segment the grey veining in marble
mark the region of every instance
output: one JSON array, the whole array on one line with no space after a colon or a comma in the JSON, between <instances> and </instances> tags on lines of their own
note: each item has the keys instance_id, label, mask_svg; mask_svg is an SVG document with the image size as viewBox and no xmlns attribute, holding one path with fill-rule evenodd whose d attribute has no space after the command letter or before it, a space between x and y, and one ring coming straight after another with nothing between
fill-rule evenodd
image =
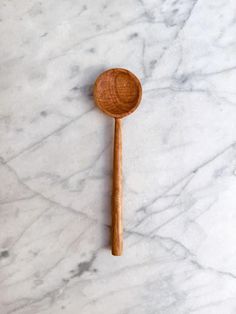
<instances>
[{"instance_id":1,"label":"grey veining in marble","mask_svg":"<svg viewBox=\"0 0 236 314\"><path fill-rule=\"evenodd\" d=\"M85 1L79 0L57 1L1 0L0 6L0 193L0 314L7 314L191 314L236 314L236 57L236 2L232 0L111 0ZM92 84L99 72L111 67L125 67L141 78L143 86L143 101L136 113L123 120L124 180L124 208L125 248L124 255L119 258L111 256L109 248L111 162L113 122L95 108L91 95Z\"/></svg>"}]
</instances>

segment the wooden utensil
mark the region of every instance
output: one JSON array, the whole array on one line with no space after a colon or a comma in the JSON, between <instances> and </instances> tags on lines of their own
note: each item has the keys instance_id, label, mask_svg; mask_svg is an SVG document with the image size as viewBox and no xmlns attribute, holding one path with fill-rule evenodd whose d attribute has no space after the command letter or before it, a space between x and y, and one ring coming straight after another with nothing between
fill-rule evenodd
<instances>
[{"instance_id":1,"label":"wooden utensil","mask_svg":"<svg viewBox=\"0 0 236 314\"><path fill-rule=\"evenodd\" d=\"M113 166L113 182L112 205L112 254L116 256L122 255L123 247L123 243L122 212L122 139L121 118L122 118L132 113L138 106L141 100L142 94L142 89L141 84L137 77L128 70L120 68L113 69L110 69L99 75L95 82L93 94L96 105L105 113L115 119L114 147Z\"/></svg>"}]
</instances>

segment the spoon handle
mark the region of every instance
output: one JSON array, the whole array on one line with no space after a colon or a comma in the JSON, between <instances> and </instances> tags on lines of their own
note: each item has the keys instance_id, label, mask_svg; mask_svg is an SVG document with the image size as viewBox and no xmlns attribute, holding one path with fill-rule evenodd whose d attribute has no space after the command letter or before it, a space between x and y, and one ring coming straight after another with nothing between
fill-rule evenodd
<instances>
[{"instance_id":1,"label":"spoon handle","mask_svg":"<svg viewBox=\"0 0 236 314\"><path fill-rule=\"evenodd\" d=\"M121 119L115 118L114 146L113 161L113 182L112 205L112 255L118 256L122 255L123 247L123 237L122 214L122 130Z\"/></svg>"}]
</instances>

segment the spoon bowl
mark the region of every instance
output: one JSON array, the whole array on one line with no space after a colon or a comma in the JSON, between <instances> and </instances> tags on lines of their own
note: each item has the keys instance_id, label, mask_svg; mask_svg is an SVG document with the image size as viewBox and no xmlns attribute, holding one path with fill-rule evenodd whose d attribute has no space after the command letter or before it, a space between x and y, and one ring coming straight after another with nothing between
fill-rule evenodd
<instances>
[{"instance_id":1,"label":"spoon bowl","mask_svg":"<svg viewBox=\"0 0 236 314\"><path fill-rule=\"evenodd\" d=\"M110 116L114 118L122 118L132 113L138 106L141 100L142 94L142 90L140 82L136 76L128 70L119 68L115 68L106 71L99 75L95 83L94 90L94 98L97 105L103 112Z\"/></svg>"}]
</instances>

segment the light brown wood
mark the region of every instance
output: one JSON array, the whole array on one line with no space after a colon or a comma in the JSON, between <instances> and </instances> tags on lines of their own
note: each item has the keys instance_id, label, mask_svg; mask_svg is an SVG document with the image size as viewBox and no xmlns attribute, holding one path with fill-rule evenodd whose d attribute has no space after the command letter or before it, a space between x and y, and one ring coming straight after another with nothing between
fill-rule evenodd
<instances>
[{"instance_id":1,"label":"light brown wood","mask_svg":"<svg viewBox=\"0 0 236 314\"><path fill-rule=\"evenodd\" d=\"M99 75L94 86L94 99L97 106L105 113L115 119L114 147L113 166L113 182L112 205L112 254L116 256L122 255L123 247L123 239L122 232L123 234L122 217L122 141L121 118L122 118L132 113L138 106L141 100L142 94L142 90L140 82L136 76L126 69L117 68L108 70Z\"/></svg>"},{"instance_id":2,"label":"light brown wood","mask_svg":"<svg viewBox=\"0 0 236 314\"><path fill-rule=\"evenodd\" d=\"M123 247L123 238L122 233L123 235L122 216L122 136L121 119L116 118L115 121L114 144L113 163L113 180L112 203L112 254L116 256L122 255Z\"/></svg>"},{"instance_id":3,"label":"light brown wood","mask_svg":"<svg viewBox=\"0 0 236 314\"><path fill-rule=\"evenodd\" d=\"M95 83L94 90L94 98L97 105L101 110L110 116L117 118L121 118L126 116L132 113L138 106L141 100L142 94L142 90L140 82L136 76L129 71L125 69L116 68L108 70L99 75Z\"/></svg>"}]
</instances>

